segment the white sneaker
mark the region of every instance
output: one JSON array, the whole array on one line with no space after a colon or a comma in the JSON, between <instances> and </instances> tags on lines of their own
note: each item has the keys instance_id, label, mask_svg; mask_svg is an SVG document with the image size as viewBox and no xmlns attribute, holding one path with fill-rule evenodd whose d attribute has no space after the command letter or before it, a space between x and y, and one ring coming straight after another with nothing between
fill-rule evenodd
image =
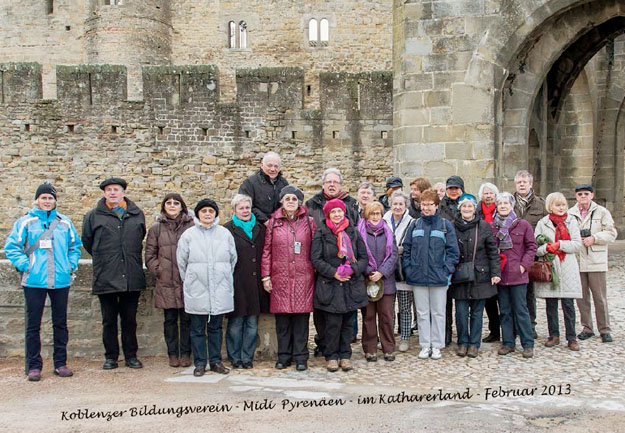
<instances>
[{"instance_id":1,"label":"white sneaker","mask_svg":"<svg viewBox=\"0 0 625 433\"><path fill-rule=\"evenodd\" d=\"M406 352L409 348L409 341L407 340L401 340L399 344L398 349L401 352Z\"/></svg>"},{"instance_id":2,"label":"white sneaker","mask_svg":"<svg viewBox=\"0 0 625 433\"><path fill-rule=\"evenodd\" d=\"M437 348L432 348L431 358L436 360L441 358L442 356L439 349Z\"/></svg>"},{"instance_id":3,"label":"white sneaker","mask_svg":"<svg viewBox=\"0 0 625 433\"><path fill-rule=\"evenodd\" d=\"M418 358L422 359L426 359L429 358L430 354L430 348L428 347L426 348L422 348L418 356ZM440 357L440 352L439 355Z\"/></svg>"}]
</instances>

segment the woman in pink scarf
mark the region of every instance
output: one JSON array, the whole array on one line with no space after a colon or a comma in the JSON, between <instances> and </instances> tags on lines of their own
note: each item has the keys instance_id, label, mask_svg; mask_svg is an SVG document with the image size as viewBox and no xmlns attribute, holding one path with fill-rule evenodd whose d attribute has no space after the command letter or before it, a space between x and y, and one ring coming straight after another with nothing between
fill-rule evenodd
<instances>
[{"instance_id":1,"label":"woman in pink scarf","mask_svg":"<svg viewBox=\"0 0 625 433\"><path fill-rule=\"evenodd\" d=\"M326 202L323 208L326 217L325 222L319 226L312 241L311 261L317 272L317 277L313 301L314 307L323 313L325 326L324 351L328 371L335 372L340 368L345 371L352 370L351 356L352 324L354 311L367 305L368 301L363 276L368 260L365 244L355 228L345 216L345 203L338 199L333 199Z\"/></svg>"}]
</instances>

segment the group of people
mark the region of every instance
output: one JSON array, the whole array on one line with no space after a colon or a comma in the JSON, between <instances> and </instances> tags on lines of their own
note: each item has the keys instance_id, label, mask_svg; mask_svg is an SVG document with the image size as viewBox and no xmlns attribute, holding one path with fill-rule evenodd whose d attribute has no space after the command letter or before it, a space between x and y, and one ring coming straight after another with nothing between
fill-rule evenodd
<instances>
[{"instance_id":1,"label":"group of people","mask_svg":"<svg viewBox=\"0 0 625 433\"><path fill-rule=\"evenodd\" d=\"M481 342L500 342L499 355L512 353L519 335L524 358L532 357L536 330L536 297L545 298L549 334L545 347L559 345L558 299L562 306L568 348L579 351L578 341L594 336L590 297L594 302L598 330L603 343L612 341L606 295L607 245L617 237L610 211L594 202L594 188L586 183L575 187L577 204L569 210L566 198L556 191L544 199L534 194L532 174L524 170L516 173L514 194L499 191L493 183L483 183L477 197L466 192L462 178L452 175L441 187L433 189L426 178L414 178L406 195L401 177L388 177L384 194L376 200L372 183L360 183L355 199L344 190L341 171L331 167L321 175L322 190L305 202L303 192L282 177L280 156L272 151L264 155L259 170L244 181L231 202L232 219L222 226L219 222L220 207L213 199L201 199L191 213L181 195L172 192L163 198L158 219L147 231L144 262L155 277L154 305L164 310L164 335L171 367L194 365L194 375L201 376L208 370L226 375L230 370L221 362L223 323L226 318L226 350L232 368L253 369L259 313L272 313L275 319L278 350L275 368L284 369L294 364L297 371L307 370L310 313L315 327L315 355L326 357L327 371L352 370L352 346L358 331L357 310L362 314L362 349L368 362L377 362L378 349L389 363L396 358L395 324L399 334L398 352L409 351L410 335L418 328L420 358L440 359L441 349L450 344L455 317L458 356L478 357ZM28 381L41 380L40 327L45 299L50 296L54 337L54 373L64 378L73 374L67 365L67 307L69 287L83 246L93 258L93 292L100 300L105 358L103 369L117 369L120 352L117 324L121 318L121 344L126 367L142 368L137 356L136 317L140 291L146 287L142 253L146 229L144 213L125 195L127 182L119 178L110 178L99 184L104 194L95 208L85 215L80 238L70 220L56 211L57 191L47 182L36 188L34 209L16 221L5 243L5 254L21 274L26 306L26 366ZM482 317L485 309L489 319L489 335L482 340ZM582 330L577 335L574 299L578 301Z\"/></svg>"}]
</instances>

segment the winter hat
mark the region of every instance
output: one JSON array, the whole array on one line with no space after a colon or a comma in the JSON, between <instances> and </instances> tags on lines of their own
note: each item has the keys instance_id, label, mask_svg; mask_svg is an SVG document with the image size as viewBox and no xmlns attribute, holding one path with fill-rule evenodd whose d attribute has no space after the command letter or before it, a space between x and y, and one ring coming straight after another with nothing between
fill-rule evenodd
<instances>
[{"instance_id":1,"label":"winter hat","mask_svg":"<svg viewBox=\"0 0 625 433\"><path fill-rule=\"evenodd\" d=\"M461 189L464 193L464 182L462 178L458 176L454 175L448 178L446 182L446 188L457 187Z\"/></svg>"},{"instance_id":2,"label":"winter hat","mask_svg":"<svg viewBox=\"0 0 625 433\"><path fill-rule=\"evenodd\" d=\"M399 177L394 176L392 177L388 177L386 180L386 186L385 184L386 189L393 188L403 187L403 183L401 178Z\"/></svg>"},{"instance_id":3,"label":"winter hat","mask_svg":"<svg viewBox=\"0 0 625 433\"><path fill-rule=\"evenodd\" d=\"M56 201L57 199L57 192L53 185L48 182L44 182L43 184L39 185L36 191L35 196L35 200L37 200L40 195L45 194L49 194L53 196Z\"/></svg>"},{"instance_id":4,"label":"winter hat","mask_svg":"<svg viewBox=\"0 0 625 433\"><path fill-rule=\"evenodd\" d=\"M473 203L474 207L477 207L477 200L475 196L471 194L465 193L458 198L458 209L465 201L469 201Z\"/></svg>"},{"instance_id":5,"label":"winter hat","mask_svg":"<svg viewBox=\"0 0 625 433\"><path fill-rule=\"evenodd\" d=\"M206 198L201 200L200 200L195 207L194 212L196 217L198 217L199 213L200 210L206 207L210 207L214 209L216 218L219 214L219 209L217 203L210 199Z\"/></svg>"},{"instance_id":6,"label":"winter hat","mask_svg":"<svg viewBox=\"0 0 625 433\"><path fill-rule=\"evenodd\" d=\"M578 192L583 190L588 191L592 193L594 193L594 189L592 185L588 184L580 184L575 187L575 192Z\"/></svg>"},{"instance_id":7,"label":"winter hat","mask_svg":"<svg viewBox=\"0 0 625 433\"><path fill-rule=\"evenodd\" d=\"M328 218L329 218L330 211L333 209L338 208L342 209L344 213L346 210L346 208L345 204L342 200L338 199L332 199L328 201L327 201L323 207L323 211L327 219Z\"/></svg>"},{"instance_id":8,"label":"winter hat","mask_svg":"<svg viewBox=\"0 0 625 433\"><path fill-rule=\"evenodd\" d=\"M127 187L127 183L124 179L120 178L111 177L103 181L99 186L101 190L104 190L106 186L111 185L120 185L125 191Z\"/></svg>"},{"instance_id":9,"label":"winter hat","mask_svg":"<svg viewBox=\"0 0 625 433\"><path fill-rule=\"evenodd\" d=\"M289 194L293 194L297 197L299 201L303 202L304 198L304 194L303 193L300 189L293 185L288 185L284 187L283 187L280 193L280 194L279 198L281 202L285 195Z\"/></svg>"}]
</instances>

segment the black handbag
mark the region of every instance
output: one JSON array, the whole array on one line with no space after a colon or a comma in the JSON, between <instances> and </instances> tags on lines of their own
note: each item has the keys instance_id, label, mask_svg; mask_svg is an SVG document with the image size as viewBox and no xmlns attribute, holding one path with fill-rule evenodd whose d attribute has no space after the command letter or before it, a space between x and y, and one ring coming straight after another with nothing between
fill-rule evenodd
<instances>
[{"instance_id":1,"label":"black handbag","mask_svg":"<svg viewBox=\"0 0 625 433\"><path fill-rule=\"evenodd\" d=\"M475 281L475 257L477 248L478 238L478 225L476 225L475 237L473 255L471 262L464 262L457 265L456 269L452 275L451 283L454 284L473 282Z\"/></svg>"},{"instance_id":2,"label":"black handbag","mask_svg":"<svg viewBox=\"0 0 625 433\"><path fill-rule=\"evenodd\" d=\"M405 282L405 277L402 265L403 245L404 240L410 224L405 230L402 236L398 246L398 258L396 263L395 272L395 282Z\"/></svg>"}]
</instances>

